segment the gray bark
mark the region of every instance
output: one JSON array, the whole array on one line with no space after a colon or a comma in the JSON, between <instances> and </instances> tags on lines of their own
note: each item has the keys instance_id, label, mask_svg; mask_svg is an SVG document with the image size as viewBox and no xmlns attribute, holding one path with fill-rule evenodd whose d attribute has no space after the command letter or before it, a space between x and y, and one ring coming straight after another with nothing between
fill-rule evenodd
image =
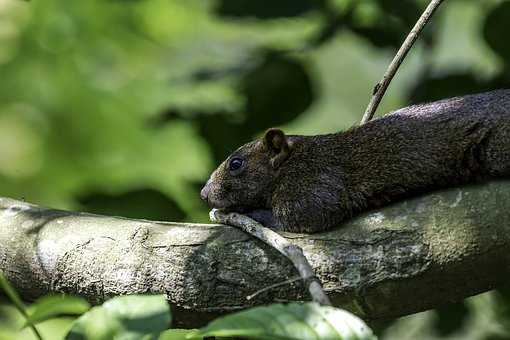
<instances>
[{"instance_id":1,"label":"gray bark","mask_svg":"<svg viewBox=\"0 0 510 340\"><path fill-rule=\"evenodd\" d=\"M50 292L64 292L78 294L93 302L100 302L111 296L136 293L165 293L173 307L174 316L180 326L196 326L221 313L272 301L309 299L300 282L266 291L248 302L245 297L268 285L294 277L297 273L290 262L275 250L232 227L221 225L155 222L53 210L2 197L0 201L0 268L25 299L32 299ZM359 216L332 231L314 235L284 234L289 240L302 248L334 305L351 310L365 319L391 318L420 311L491 289L507 277L509 272L510 181L500 181L437 192L405 201Z\"/></svg>"}]
</instances>

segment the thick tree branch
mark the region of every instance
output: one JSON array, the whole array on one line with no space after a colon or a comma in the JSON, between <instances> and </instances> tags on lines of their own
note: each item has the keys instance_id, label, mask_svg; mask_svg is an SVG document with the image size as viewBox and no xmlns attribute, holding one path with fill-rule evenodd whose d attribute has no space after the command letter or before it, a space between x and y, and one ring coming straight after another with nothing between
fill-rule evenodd
<instances>
[{"instance_id":1,"label":"thick tree branch","mask_svg":"<svg viewBox=\"0 0 510 340\"><path fill-rule=\"evenodd\" d=\"M269 290L251 300L245 299L248 295L271 283L283 281L296 275L294 267L274 249L234 228L222 225L153 222L52 210L3 197L0 201L0 268L25 298L30 299L52 291L61 291L79 294L96 303L114 295L134 293L166 293L180 325L198 325L219 313L276 300L298 300L308 297L300 283ZM508 276L510 269L510 256L507 250L510 245L510 181L452 189L403 202L355 218L336 230L315 235L283 234L291 241L302 248L334 305L349 309L367 319L389 318L420 311L491 289Z\"/></svg>"}]
</instances>

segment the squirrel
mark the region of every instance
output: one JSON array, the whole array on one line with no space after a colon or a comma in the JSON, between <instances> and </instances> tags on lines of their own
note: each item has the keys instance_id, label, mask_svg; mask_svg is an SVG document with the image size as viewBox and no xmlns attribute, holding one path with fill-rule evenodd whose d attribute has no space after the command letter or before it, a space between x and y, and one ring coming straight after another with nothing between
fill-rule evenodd
<instances>
[{"instance_id":1,"label":"squirrel","mask_svg":"<svg viewBox=\"0 0 510 340\"><path fill-rule=\"evenodd\" d=\"M287 135L280 129L270 128L263 137L242 146L231 154L213 173L201 191L201 197L213 208L244 213L265 225L282 231L311 233L329 230L355 214L399 199L440 188L510 175L510 90L497 90L490 92L459 97L407 107L343 132L315 136Z\"/></svg>"}]
</instances>

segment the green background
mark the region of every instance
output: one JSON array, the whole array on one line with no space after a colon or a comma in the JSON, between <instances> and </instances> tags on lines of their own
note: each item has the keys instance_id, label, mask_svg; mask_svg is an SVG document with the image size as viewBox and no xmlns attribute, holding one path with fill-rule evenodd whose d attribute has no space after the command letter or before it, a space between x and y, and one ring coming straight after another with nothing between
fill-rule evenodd
<instances>
[{"instance_id":1,"label":"green background","mask_svg":"<svg viewBox=\"0 0 510 340\"><path fill-rule=\"evenodd\" d=\"M279 126L289 133L318 134L346 129L359 121L368 102L371 91L427 2L416 0L107 0L71 1L67 0L0 0L0 195L58 208L160 220L205 222L209 208L199 199L199 190L217 164L238 146L261 134L268 127ZM401 68L378 112L387 112L413 103L510 86L510 1L447 0L440 9ZM506 292L502 289L437 310L408 317L380 326L382 339L505 339L507 316ZM2 303L0 311L0 339L26 339L28 333L18 333L19 319L8 305ZM43 324L42 329L54 339L64 332L70 321L62 319Z\"/></svg>"}]
</instances>

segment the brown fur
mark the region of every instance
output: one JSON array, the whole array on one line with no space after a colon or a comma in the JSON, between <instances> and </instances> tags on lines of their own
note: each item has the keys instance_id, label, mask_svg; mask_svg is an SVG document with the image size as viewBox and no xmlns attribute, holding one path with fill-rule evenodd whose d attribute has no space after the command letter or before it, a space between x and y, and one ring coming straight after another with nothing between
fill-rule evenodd
<instances>
[{"instance_id":1,"label":"brown fur","mask_svg":"<svg viewBox=\"0 0 510 340\"><path fill-rule=\"evenodd\" d=\"M500 90L487 93L449 99L432 103L405 108L361 126L340 133L312 136L287 136L279 129L270 129L263 138L247 144L238 149L214 171L201 194L212 207L247 213L264 224L293 232L316 232L326 230L338 225L343 220L365 209L378 206L408 195L493 177L509 176L510 172L510 90ZM235 157L243 160L242 168L233 172L229 170L229 163Z\"/></svg>"}]
</instances>

